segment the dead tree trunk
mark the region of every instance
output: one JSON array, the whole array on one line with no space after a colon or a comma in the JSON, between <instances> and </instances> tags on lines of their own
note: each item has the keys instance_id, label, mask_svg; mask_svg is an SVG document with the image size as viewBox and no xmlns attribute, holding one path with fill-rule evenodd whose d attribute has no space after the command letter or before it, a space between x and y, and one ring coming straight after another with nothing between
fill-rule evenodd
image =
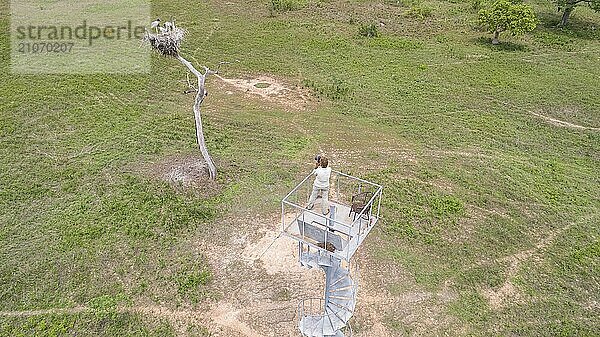
<instances>
[{"instance_id":1,"label":"dead tree trunk","mask_svg":"<svg viewBox=\"0 0 600 337\"><path fill-rule=\"evenodd\" d=\"M197 78L198 86L193 109L195 120L197 142L202 155L207 165L210 179L216 179L216 167L208 151L205 141L202 124L200 107L203 101L206 96L207 92L205 89L205 79L211 72L206 66L204 75L196 69L189 61L179 55L175 57L191 71Z\"/></svg>"},{"instance_id":2,"label":"dead tree trunk","mask_svg":"<svg viewBox=\"0 0 600 337\"><path fill-rule=\"evenodd\" d=\"M216 167L208 151L204 136L201 115L201 105L207 94L205 87L205 82L207 75L214 74L218 71L211 71L208 67L204 67L204 74L199 71L187 60L180 55L180 45L185 36L185 31L175 25L175 21L167 22L162 27L158 18L157 20L151 23L155 33L152 33L146 30L143 41L148 42L153 50L166 57L174 57L187 67L190 72L196 76L198 84L197 91L193 107L195 122L196 136L199 149L206 163L210 179L216 179Z\"/></svg>"}]
</instances>

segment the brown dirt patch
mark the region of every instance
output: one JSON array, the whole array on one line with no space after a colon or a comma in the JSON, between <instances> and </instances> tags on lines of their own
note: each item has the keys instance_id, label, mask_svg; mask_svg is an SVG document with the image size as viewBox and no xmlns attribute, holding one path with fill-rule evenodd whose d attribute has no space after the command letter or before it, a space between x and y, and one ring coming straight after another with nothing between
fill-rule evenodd
<instances>
[{"instance_id":1,"label":"brown dirt patch","mask_svg":"<svg viewBox=\"0 0 600 337\"><path fill-rule=\"evenodd\" d=\"M263 337L263 335L250 328L248 324L244 323L240 318L241 312L242 314L242 309L235 308L232 304L228 303L220 303L217 307L209 312L209 318L216 324L234 331L238 336L257 337Z\"/></svg>"},{"instance_id":2,"label":"brown dirt patch","mask_svg":"<svg viewBox=\"0 0 600 337\"><path fill-rule=\"evenodd\" d=\"M218 185L213 181L209 179L206 164L198 153L198 156L192 155L183 156L179 155L169 156L153 162L144 163L138 166L133 168L134 171L157 180L164 181L176 188L187 189L193 189L207 195L212 195L218 191Z\"/></svg>"},{"instance_id":3,"label":"brown dirt patch","mask_svg":"<svg viewBox=\"0 0 600 337\"><path fill-rule=\"evenodd\" d=\"M186 187L194 185L207 178L206 163L201 159L194 157L171 157L159 162L155 167L155 175L172 184L179 185Z\"/></svg>"},{"instance_id":4,"label":"brown dirt patch","mask_svg":"<svg viewBox=\"0 0 600 337\"><path fill-rule=\"evenodd\" d=\"M259 97L266 101L280 105L295 110L307 110L312 103L311 96L308 90L302 89L296 85L290 85L273 77L262 75L256 77L243 79L244 78L233 78L229 79L216 75L228 88L243 92L246 94ZM225 91L229 94L233 94L233 91Z\"/></svg>"},{"instance_id":5,"label":"brown dirt patch","mask_svg":"<svg viewBox=\"0 0 600 337\"><path fill-rule=\"evenodd\" d=\"M301 267L298 262L297 251L297 243L291 239L284 237L279 237L279 232L275 231L265 231L262 238L255 242L248 244L242 252L241 256L247 263L252 264L259 263L265 270L267 274L272 275L279 273L290 273L288 272L300 273L309 272L309 270Z\"/></svg>"},{"instance_id":6,"label":"brown dirt patch","mask_svg":"<svg viewBox=\"0 0 600 337\"><path fill-rule=\"evenodd\" d=\"M492 289L484 289L481 291L483 296L487 299L491 308L496 309L500 309L511 303L519 300L523 297L520 292L509 279L500 287L496 290Z\"/></svg>"},{"instance_id":7,"label":"brown dirt patch","mask_svg":"<svg viewBox=\"0 0 600 337\"><path fill-rule=\"evenodd\" d=\"M239 233L227 241L220 243L205 243L204 249L215 272L214 284L218 284L224 297L222 301L213 304L203 325L216 336L247 336L251 337L274 336L297 336L296 310L299 299L309 297L320 297L325 280L323 272L319 269L309 269L299 266L296 242L286 237L279 237L279 217L273 217L269 224L255 223L253 227L246 227L246 224L240 224ZM238 222L250 222L257 219L237 219Z\"/></svg>"}]
</instances>

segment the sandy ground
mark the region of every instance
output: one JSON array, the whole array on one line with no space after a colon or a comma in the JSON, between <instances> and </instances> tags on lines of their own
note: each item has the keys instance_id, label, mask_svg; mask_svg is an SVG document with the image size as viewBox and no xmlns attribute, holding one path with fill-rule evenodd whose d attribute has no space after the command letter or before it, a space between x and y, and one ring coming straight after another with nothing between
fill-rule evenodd
<instances>
[{"instance_id":1,"label":"sandy ground","mask_svg":"<svg viewBox=\"0 0 600 337\"><path fill-rule=\"evenodd\" d=\"M273 77L262 75L252 78L245 79L227 78L216 75L224 84L225 93L232 95L240 91L255 98L257 96L264 101L277 104L291 110L305 110L310 106L313 99L308 90L300 88L296 85L290 85Z\"/></svg>"}]
</instances>

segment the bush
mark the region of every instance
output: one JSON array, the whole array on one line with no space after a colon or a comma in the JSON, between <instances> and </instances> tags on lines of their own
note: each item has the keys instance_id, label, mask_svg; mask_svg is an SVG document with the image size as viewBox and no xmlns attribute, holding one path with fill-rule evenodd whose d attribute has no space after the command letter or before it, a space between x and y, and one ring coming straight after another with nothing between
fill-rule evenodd
<instances>
[{"instance_id":1,"label":"bush","mask_svg":"<svg viewBox=\"0 0 600 337\"><path fill-rule=\"evenodd\" d=\"M377 37L379 34L377 25L373 23L369 24L364 24L359 27L359 35L366 37Z\"/></svg>"},{"instance_id":2,"label":"bush","mask_svg":"<svg viewBox=\"0 0 600 337\"><path fill-rule=\"evenodd\" d=\"M534 30L537 24L537 19L531 5L520 3L515 3L508 0L497 0L487 8L479 11L479 21L481 25L485 26L488 31L494 34L492 44L498 44L499 34L504 31L510 32L514 37Z\"/></svg>"},{"instance_id":3,"label":"bush","mask_svg":"<svg viewBox=\"0 0 600 337\"><path fill-rule=\"evenodd\" d=\"M408 11L406 13L407 16L420 19L421 20L423 20L427 18L432 16L432 8L429 7L421 4L417 4L419 5L414 5L410 7Z\"/></svg>"},{"instance_id":4,"label":"bush","mask_svg":"<svg viewBox=\"0 0 600 337\"><path fill-rule=\"evenodd\" d=\"M343 80L338 78L332 78L330 84L321 84L311 80L306 79L302 81L303 87L311 89L318 97L325 97L333 100L337 100L346 98L351 92L351 90L347 83Z\"/></svg>"}]
</instances>

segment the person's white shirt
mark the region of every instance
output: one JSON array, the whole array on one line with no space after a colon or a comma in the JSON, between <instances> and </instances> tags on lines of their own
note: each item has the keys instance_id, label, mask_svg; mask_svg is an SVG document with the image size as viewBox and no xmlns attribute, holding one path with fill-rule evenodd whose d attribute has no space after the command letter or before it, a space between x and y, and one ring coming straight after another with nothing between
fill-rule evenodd
<instances>
[{"instance_id":1,"label":"person's white shirt","mask_svg":"<svg viewBox=\"0 0 600 337\"><path fill-rule=\"evenodd\" d=\"M329 167L325 168L321 167L317 167L313 172L313 173L316 177L313 186L317 188L328 188L329 186L329 182L331 174L331 168Z\"/></svg>"}]
</instances>

